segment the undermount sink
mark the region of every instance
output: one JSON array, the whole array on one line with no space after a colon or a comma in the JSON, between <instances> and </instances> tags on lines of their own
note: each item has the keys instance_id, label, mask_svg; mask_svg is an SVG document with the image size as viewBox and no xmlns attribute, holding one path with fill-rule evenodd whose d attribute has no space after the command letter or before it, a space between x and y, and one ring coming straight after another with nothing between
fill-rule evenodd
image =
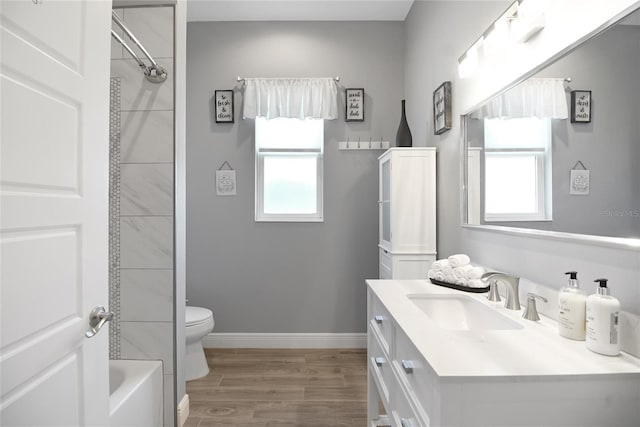
<instances>
[{"instance_id":1,"label":"undermount sink","mask_svg":"<svg viewBox=\"0 0 640 427\"><path fill-rule=\"evenodd\" d=\"M458 331L504 330L522 329L522 325L505 316L494 309L479 302L467 296L461 295L410 294L406 296L428 317L442 329Z\"/></svg>"}]
</instances>

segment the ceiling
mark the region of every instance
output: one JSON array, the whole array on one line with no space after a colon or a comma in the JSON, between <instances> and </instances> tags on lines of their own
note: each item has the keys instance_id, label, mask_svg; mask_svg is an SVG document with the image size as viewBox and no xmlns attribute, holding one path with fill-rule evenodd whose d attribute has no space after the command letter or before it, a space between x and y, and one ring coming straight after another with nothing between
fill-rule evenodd
<instances>
[{"instance_id":1,"label":"ceiling","mask_svg":"<svg viewBox=\"0 0 640 427\"><path fill-rule=\"evenodd\" d=\"M188 22L199 21L401 21L405 20L414 0L187 0L187 18Z\"/></svg>"}]
</instances>

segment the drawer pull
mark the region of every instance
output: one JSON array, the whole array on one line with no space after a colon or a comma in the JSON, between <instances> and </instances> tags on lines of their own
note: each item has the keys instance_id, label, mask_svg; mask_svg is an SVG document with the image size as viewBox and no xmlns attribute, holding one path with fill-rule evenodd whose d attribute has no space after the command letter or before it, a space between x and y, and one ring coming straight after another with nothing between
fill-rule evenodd
<instances>
[{"instance_id":1,"label":"drawer pull","mask_svg":"<svg viewBox=\"0 0 640 427\"><path fill-rule=\"evenodd\" d=\"M405 418L401 418L401 426L404 427L414 427L414 423L412 419Z\"/></svg>"},{"instance_id":2,"label":"drawer pull","mask_svg":"<svg viewBox=\"0 0 640 427\"><path fill-rule=\"evenodd\" d=\"M381 367L385 362L385 358L383 357L375 357L375 364L379 367Z\"/></svg>"},{"instance_id":3,"label":"drawer pull","mask_svg":"<svg viewBox=\"0 0 640 427\"><path fill-rule=\"evenodd\" d=\"M404 371L408 374L412 374L414 369L412 361L402 360L401 364Z\"/></svg>"},{"instance_id":4,"label":"drawer pull","mask_svg":"<svg viewBox=\"0 0 640 427\"><path fill-rule=\"evenodd\" d=\"M373 318L375 319L376 323L381 324L382 324L382 323L384 319L385 318L381 315L377 315Z\"/></svg>"}]
</instances>

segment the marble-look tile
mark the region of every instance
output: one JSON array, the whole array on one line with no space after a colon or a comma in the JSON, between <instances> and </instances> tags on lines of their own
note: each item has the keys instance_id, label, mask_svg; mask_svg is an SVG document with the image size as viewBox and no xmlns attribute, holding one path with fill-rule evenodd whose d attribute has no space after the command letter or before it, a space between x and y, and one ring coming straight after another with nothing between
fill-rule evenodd
<instances>
[{"instance_id":1,"label":"marble-look tile","mask_svg":"<svg viewBox=\"0 0 640 427\"><path fill-rule=\"evenodd\" d=\"M169 269L173 268L173 216L165 217L124 217L120 219L120 268L161 268Z\"/></svg>"},{"instance_id":2,"label":"marble-look tile","mask_svg":"<svg viewBox=\"0 0 640 427\"><path fill-rule=\"evenodd\" d=\"M120 159L121 163L173 163L174 147L174 111L132 111L121 113L121 140Z\"/></svg>"},{"instance_id":3,"label":"marble-look tile","mask_svg":"<svg viewBox=\"0 0 640 427\"><path fill-rule=\"evenodd\" d=\"M111 36L111 59L123 59L123 49L122 45ZM111 24L111 29L117 34L121 37L123 37L123 31L112 19ZM121 19L123 15L123 9L113 9L118 15Z\"/></svg>"},{"instance_id":4,"label":"marble-look tile","mask_svg":"<svg viewBox=\"0 0 640 427\"><path fill-rule=\"evenodd\" d=\"M172 322L120 322L121 328L121 359L148 360L162 360L163 366L164 374L173 374L173 326Z\"/></svg>"},{"instance_id":5,"label":"marble-look tile","mask_svg":"<svg viewBox=\"0 0 640 427\"><path fill-rule=\"evenodd\" d=\"M173 390L174 386L174 376L165 374L164 377L164 384L163 388L164 394L163 404L164 410L164 427L173 427L174 425L175 402Z\"/></svg>"},{"instance_id":6,"label":"marble-look tile","mask_svg":"<svg viewBox=\"0 0 640 427\"><path fill-rule=\"evenodd\" d=\"M173 164L120 164L121 181L120 202L120 212L121 216L136 215L173 215Z\"/></svg>"},{"instance_id":7,"label":"marble-look tile","mask_svg":"<svg viewBox=\"0 0 640 427\"><path fill-rule=\"evenodd\" d=\"M120 270L120 321L164 321L171 322L173 318L173 270L133 269Z\"/></svg>"},{"instance_id":8,"label":"marble-look tile","mask_svg":"<svg viewBox=\"0 0 640 427\"><path fill-rule=\"evenodd\" d=\"M153 83L147 80L137 63L134 59L129 59L115 60L111 60L111 77L120 77L122 81L121 94L121 111L128 111L157 110L173 110L173 64L172 59L157 59L158 64L166 69L168 73L167 80L161 83Z\"/></svg>"},{"instance_id":9,"label":"marble-look tile","mask_svg":"<svg viewBox=\"0 0 640 427\"><path fill-rule=\"evenodd\" d=\"M153 58L157 60L159 58L169 58L173 57L173 30L174 26L173 19L173 7L151 7L127 8L124 12L124 23L138 39ZM142 58L146 57L137 46L133 45L132 49Z\"/></svg>"},{"instance_id":10,"label":"marble-look tile","mask_svg":"<svg viewBox=\"0 0 640 427\"><path fill-rule=\"evenodd\" d=\"M620 314L620 337L621 349L626 352L640 358L640 316L629 312L622 311Z\"/></svg>"}]
</instances>

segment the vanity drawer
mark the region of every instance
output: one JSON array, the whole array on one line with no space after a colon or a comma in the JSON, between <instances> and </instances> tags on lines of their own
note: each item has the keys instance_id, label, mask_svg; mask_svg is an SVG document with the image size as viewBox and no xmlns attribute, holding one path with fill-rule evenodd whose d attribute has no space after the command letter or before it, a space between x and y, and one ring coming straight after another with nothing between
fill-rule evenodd
<instances>
[{"instance_id":1,"label":"vanity drawer","mask_svg":"<svg viewBox=\"0 0 640 427\"><path fill-rule=\"evenodd\" d=\"M371 295L371 310L369 314L370 318L370 326L372 330L376 331L380 339L380 343L382 348L386 354L390 354L389 350L392 341L393 325L392 319L388 311L379 300L373 295Z\"/></svg>"},{"instance_id":2,"label":"vanity drawer","mask_svg":"<svg viewBox=\"0 0 640 427\"><path fill-rule=\"evenodd\" d=\"M369 331L368 350L369 370L374 378L379 392L379 396L383 403L385 408L389 408L390 399L390 395L394 393L394 378L390 361L386 352L383 351L381 345L375 332Z\"/></svg>"},{"instance_id":3,"label":"vanity drawer","mask_svg":"<svg viewBox=\"0 0 640 427\"><path fill-rule=\"evenodd\" d=\"M434 398L433 394L437 385L435 374L425 361L422 356L406 336L402 330L398 327L395 331L395 344L392 362L400 378L400 382L404 384L407 390L411 390L410 395L413 395L416 402L416 409L424 418L428 420L428 415L433 409Z\"/></svg>"},{"instance_id":4,"label":"vanity drawer","mask_svg":"<svg viewBox=\"0 0 640 427\"><path fill-rule=\"evenodd\" d=\"M428 419L424 418L415 411L410 402L410 399L404 391L400 388L394 393L393 402L393 409L391 413L391 418L393 427L429 427L429 423Z\"/></svg>"}]
</instances>

